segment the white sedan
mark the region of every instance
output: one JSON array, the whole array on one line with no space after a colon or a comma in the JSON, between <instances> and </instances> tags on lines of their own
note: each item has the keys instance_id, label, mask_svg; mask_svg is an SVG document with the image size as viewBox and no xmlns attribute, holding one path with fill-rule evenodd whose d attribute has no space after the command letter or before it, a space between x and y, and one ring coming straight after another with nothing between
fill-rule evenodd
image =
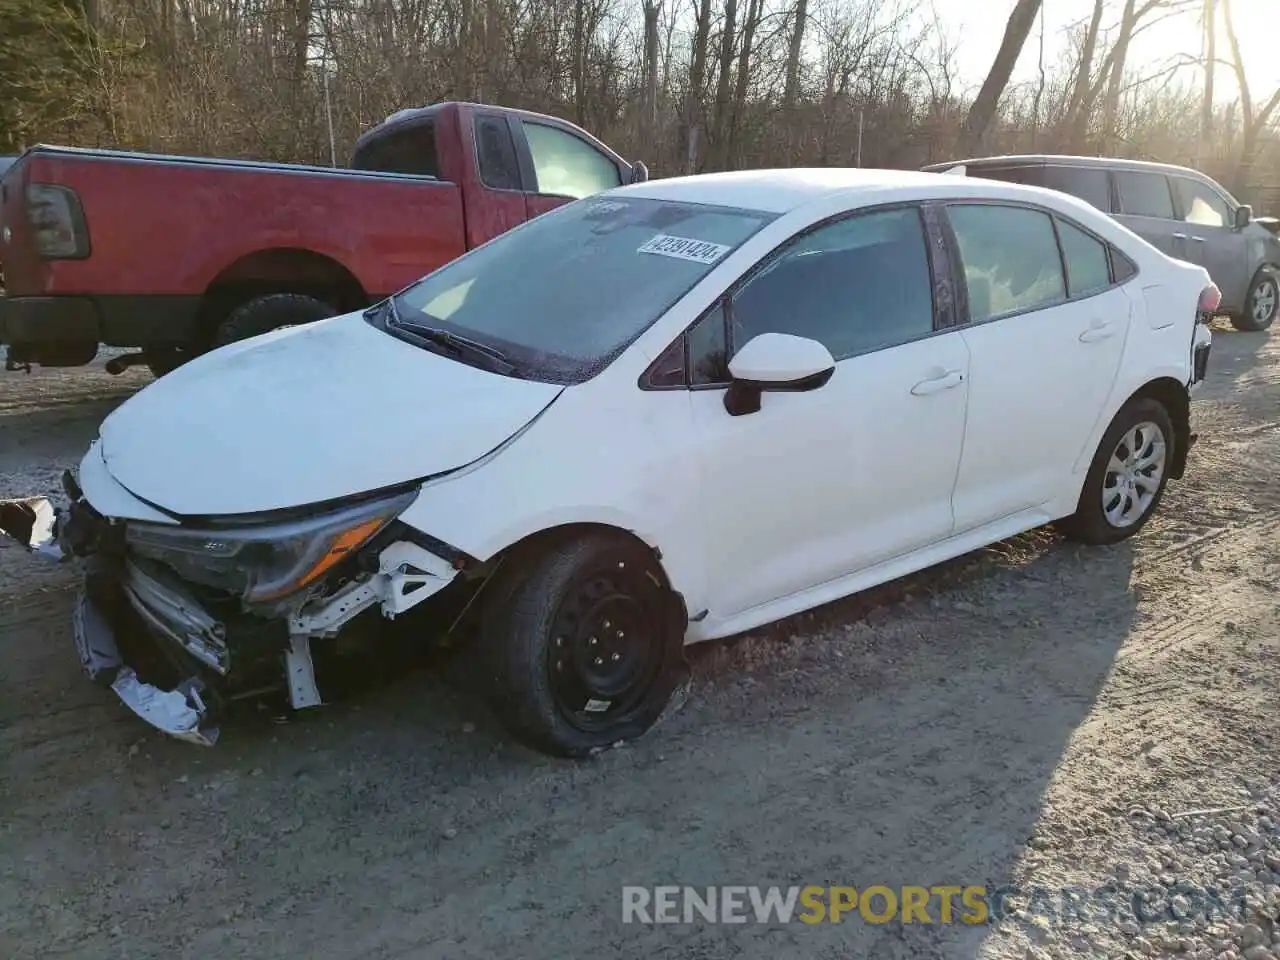
<instances>
[{"instance_id":1,"label":"white sedan","mask_svg":"<svg viewBox=\"0 0 1280 960\"><path fill-rule=\"evenodd\" d=\"M49 528L47 503L8 524L33 548L93 558L75 624L82 662L141 716L172 735L211 744L219 712L242 691L276 681L298 708L321 703L310 652L360 619L413 615L424 641L457 626L487 679L494 709L515 737L546 752L576 757L642 733L656 721L683 671L682 645L748 630L1051 522L1085 543L1111 544L1139 531L1188 460L1191 388L1203 377L1218 294L1204 269L1172 260L1081 200L1035 188L916 173L828 169L748 172L653 181L575 202L514 229L368 310L227 345L151 384L110 415L67 488L72 502Z\"/></svg>"}]
</instances>

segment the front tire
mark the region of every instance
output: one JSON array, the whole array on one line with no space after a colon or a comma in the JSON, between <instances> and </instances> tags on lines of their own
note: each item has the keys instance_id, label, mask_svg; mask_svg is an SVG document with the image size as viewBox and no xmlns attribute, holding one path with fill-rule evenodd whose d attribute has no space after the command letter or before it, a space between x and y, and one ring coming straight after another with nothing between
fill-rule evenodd
<instances>
[{"instance_id":1,"label":"front tire","mask_svg":"<svg viewBox=\"0 0 1280 960\"><path fill-rule=\"evenodd\" d=\"M1117 543L1137 533L1157 508L1164 492L1177 441L1171 418L1163 404L1150 397L1129 401L1116 415L1101 441L1088 471L1075 514L1059 523L1062 532L1071 539L1088 544L1101 545Z\"/></svg>"},{"instance_id":2,"label":"front tire","mask_svg":"<svg viewBox=\"0 0 1280 960\"><path fill-rule=\"evenodd\" d=\"M1234 328L1243 332L1259 332L1269 329L1280 311L1280 283L1273 274L1263 268L1253 279L1246 298L1244 309L1231 317Z\"/></svg>"},{"instance_id":3,"label":"front tire","mask_svg":"<svg viewBox=\"0 0 1280 960\"><path fill-rule=\"evenodd\" d=\"M500 722L514 738L534 749L556 756L582 757L620 741L637 739L657 721L681 678L684 623L678 604L646 550L615 535L595 534L555 544L529 559L509 555L510 569L496 573L482 618L481 641L488 667L489 699Z\"/></svg>"}]
</instances>

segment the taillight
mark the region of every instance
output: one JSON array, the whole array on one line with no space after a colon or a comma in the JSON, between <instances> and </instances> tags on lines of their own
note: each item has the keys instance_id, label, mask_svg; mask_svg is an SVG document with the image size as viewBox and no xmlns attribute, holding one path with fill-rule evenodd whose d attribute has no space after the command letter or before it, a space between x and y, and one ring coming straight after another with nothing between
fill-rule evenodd
<instances>
[{"instance_id":1,"label":"taillight","mask_svg":"<svg viewBox=\"0 0 1280 960\"><path fill-rule=\"evenodd\" d=\"M32 228L35 245L40 256L47 259L74 259L87 257L89 253L89 239L79 198L75 191L67 187L49 184L34 183L26 187L27 216Z\"/></svg>"},{"instance_id":2,"label":"taillight","mask_svg":"<svg viewBox=\"0 0 1280 960\"><path fill-rule=\"evenodd\" d=\"M1221 292L1217 285L1211 282L1202 290L1197 310L1198 316L1203 322L1207 322L1215 316L1220 306L1222 297Z\"/></svg>"}]
</instances>

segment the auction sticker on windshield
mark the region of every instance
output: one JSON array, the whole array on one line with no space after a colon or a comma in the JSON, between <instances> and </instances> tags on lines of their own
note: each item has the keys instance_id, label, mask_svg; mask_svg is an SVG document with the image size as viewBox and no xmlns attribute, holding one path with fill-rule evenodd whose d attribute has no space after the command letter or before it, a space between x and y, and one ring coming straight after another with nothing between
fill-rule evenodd
<instances>
[{"instance_id":1,"label":"auction sticker on windshield","mask_svg":"<svg viewBox=\"0 0 1280 960\"><path fill-rule=\"evenodd\" d=\"M659 234L647 241L638 248L636 252L660 255L707 264L713 263L725 255L731 248L726 245L670 235Z\"/></svg>"}]
</instances>

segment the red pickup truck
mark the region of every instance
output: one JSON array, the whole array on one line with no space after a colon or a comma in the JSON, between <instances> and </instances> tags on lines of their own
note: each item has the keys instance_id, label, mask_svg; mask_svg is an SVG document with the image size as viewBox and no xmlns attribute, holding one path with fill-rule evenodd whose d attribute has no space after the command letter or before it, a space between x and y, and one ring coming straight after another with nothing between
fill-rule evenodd
<instances>
[{"instance_id":1,"label":"red pickup truck","mask_svg":"<svg viewBox=\"0 0 1280 960\"><path fill-rule=\"evenodd\" d=\"M359 308L386 296L498 234L563 203L648 176L644 164L628 162L580 128L556 118L496 107L451 102L397 113L359 138L347 169L38 146L24 153L0 178L0 343L7 345L6 369L87 364L104 344L139 349L107 362L112 373L143 362L159 374L216 345Z\"/></svg>"}]
</instances>

